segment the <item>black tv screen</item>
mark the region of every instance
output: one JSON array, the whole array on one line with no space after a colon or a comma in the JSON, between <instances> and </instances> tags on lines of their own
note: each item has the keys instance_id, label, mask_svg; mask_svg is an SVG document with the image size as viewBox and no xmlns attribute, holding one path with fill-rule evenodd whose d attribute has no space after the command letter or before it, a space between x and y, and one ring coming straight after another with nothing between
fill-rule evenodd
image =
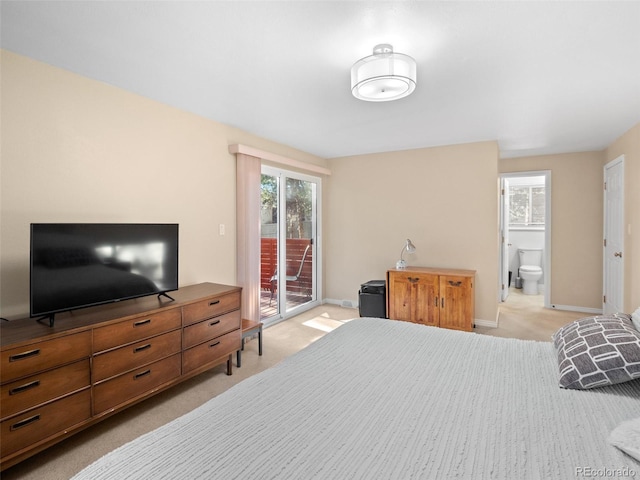
<instances>
[{"instance_id":1,"label":"black tv screen","mask_svg":"<svg viewBox=\"0 0 640 480\"><path fill-rule=\"evenodd\" d=\"M30 275L30 313L32 317L49 316L52 322L54 313L154 294L163 294L178 288L178 224L49 224L39 223L31 225Z\"/></svg>"}]
</instances>

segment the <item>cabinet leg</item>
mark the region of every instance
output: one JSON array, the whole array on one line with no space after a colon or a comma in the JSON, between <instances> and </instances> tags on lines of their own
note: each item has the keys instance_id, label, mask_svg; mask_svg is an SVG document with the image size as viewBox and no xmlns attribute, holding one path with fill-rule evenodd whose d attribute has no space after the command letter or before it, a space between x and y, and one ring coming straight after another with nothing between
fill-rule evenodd
<instances>
[{"instance_id":1,"label":"cabinet leg","mask_svg":"<svg viewBox=\"0 0 640 480\"><path fill-rule=\"evenodd\" d=\"M227 375L232 375L232 361L233 355L231 354L229 354L227 362Z\"/></svg>"}]
</instances>

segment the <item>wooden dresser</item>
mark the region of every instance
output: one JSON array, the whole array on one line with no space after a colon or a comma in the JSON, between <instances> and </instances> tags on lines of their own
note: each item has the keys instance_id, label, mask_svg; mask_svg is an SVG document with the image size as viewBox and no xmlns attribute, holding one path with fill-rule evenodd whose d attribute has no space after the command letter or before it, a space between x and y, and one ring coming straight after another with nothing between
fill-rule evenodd
<instances>
[{"instance_id":1,"label":"wooden dresser","mask_svg":"<svg viewBox=\"0 0 640 480\"><path fill-rule=\"evenodd\" d=\"M146 297L57 315L53 328L43 325L30 318L1 323L0 467L5 469L103 419L174 385L225 362L228 375L232 373L232 357L241 347L241 288L202 282L170 293L175 302L162 297Z\"/></svg>"},{"instance_id":2,"label":"wooden dresser","mask_svg":"<svg viewBox=\"0 0 640 480\"><path fill-rule=\"evenodd\" d=\"M468 331L472 331L474 324L474 288L475 270L444 269L421 267L408 267L404 269L392 269L387 271L387 315L389 319L400 320L440 327Z\"/></svg>"}]
</instances>

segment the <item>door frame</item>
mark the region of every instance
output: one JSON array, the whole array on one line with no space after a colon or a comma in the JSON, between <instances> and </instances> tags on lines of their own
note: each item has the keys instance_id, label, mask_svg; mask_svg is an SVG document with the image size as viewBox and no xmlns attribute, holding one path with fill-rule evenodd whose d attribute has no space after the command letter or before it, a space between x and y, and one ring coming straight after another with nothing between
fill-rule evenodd
<instances>
[{"instance_id":1,"label":"door frame","mask_svg":"<svg viewBox=\"0 0 640 480\"><path fill-rule=\"evenodd\" d=\"M608 202L608 194L609 190L606 187L608 180L608 173L611 168L620 165L622 180L620 186L620 197L621 197L619 217L620 222L616 227L620 234L620 249L622 256L622 266L620 272L620 278L617 279L619 287L617 292L622 303L621 307L623 311L624 309L625 252L624 246L625 234L624 230L625 220L625 207L624 203L625 195L625 155L620 155L615 159L607 163L603 168L603 186L604 190L603 197L603 296L602 309L603 313L607 313L607 306L606 297L609 290L607 280L609 277L608 272L610 259L606 250L612 246L605 246L605 240L609 237L607 227L610 213Z\"/></svg>"},{"instance_id":2,"label":"door frame","mask_svg":"<svg viewBox=\"0 0 640 480\"><path fill-rule=\"evenodd\" d=\"M264 325L271 325L287 319L320 305L323 293L322 282L322 178L264 164L261 167L261 173L279 178L278 205L279 203L278 222L278 271L286 271L285 256L286 224L280 221L282 214L280 210L280 205L286 205L286 187L285 182L286 178L291 178L311 182L316 185L315 200L315 234L312 245L313 272L314 284L313 288L315 295L314 299L286 312L286 289L276 288L276 300L278 304L278 314L264 319Z\"/></svg>"},{"instance_id":3,"label":"door frame","mask_svg":"<svg viewBox=\"0 0 640 480\"><path fill-rule=\"evenodd\" d=\"M499 298L499 302L505 302L509 295L509 289L510 285L509 276L509 247L512 245L509 241L508 224L509 196L504 194L508 190L509 176L501 176L500 183L500 215L499 219L500 227L500 253Z\"/></svg>"},{"instance_id":4,"label":"door frame","mask_svg":"<svg viewBox=\"0 0 640 480\"><path fill-rule=\"evenodd\" d=\"M545 308L551 308L551 272L552 268L551 261L551 236L552 198L551 170L542 170L538 171L506 172L499 174L500 202L499 212L500 244L498 290L498 302L502 304L502 282L508 283L508 273L507 274L507 279L504 279L503 269L502 240L502 234L509 225L505 225L502 209L504 202L502 198L505 179L522 177L539 176L544 176L545 180L545 233L543 259L544 287L543 295ZM506 271L508 272L508 265Z\"/></svg>"}]
</instances>

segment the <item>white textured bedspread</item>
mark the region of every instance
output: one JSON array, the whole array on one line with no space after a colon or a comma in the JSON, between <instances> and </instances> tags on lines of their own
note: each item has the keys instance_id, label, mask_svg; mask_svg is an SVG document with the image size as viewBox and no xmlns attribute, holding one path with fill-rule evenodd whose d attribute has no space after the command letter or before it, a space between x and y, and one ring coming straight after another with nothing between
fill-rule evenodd
<instances>
[{"instance_id":1,"label":"white textured bedspread","mask_svg":"<svg viewBox=\"0 0 640 480\"><path fill-rule=\"evenodd\" d=\"M640 464L607 442L607 437L620 422L640 416L640 381L586 391L560 390L555 353L551 343L505 339L381 319L354 319L276 366L246 380L188 414L108 454L78 474L74 479L225 479L369 479L505 479L640 478Z\"/></svg>"}]
</instances>

